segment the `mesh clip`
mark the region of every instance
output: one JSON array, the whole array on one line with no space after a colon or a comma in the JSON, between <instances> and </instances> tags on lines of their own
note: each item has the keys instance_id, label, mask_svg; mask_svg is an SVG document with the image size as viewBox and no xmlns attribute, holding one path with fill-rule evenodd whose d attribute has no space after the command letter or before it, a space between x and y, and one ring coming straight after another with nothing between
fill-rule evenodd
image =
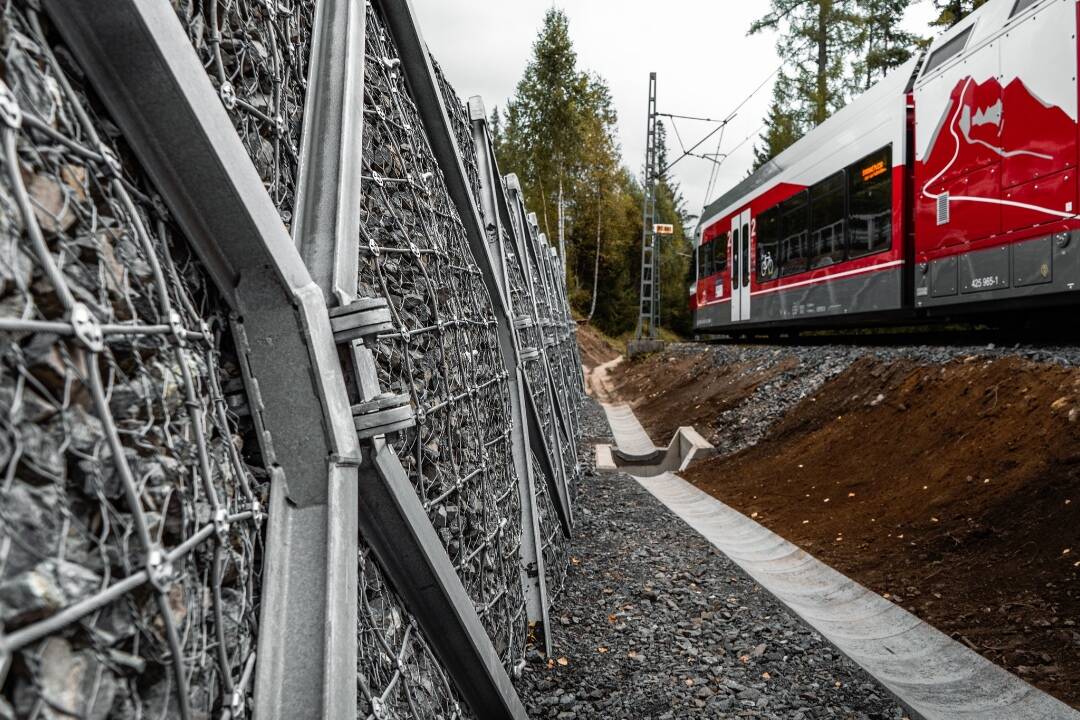
<instances>
[{"instance_id":1,"label":"mesh clip","mask_svg":"<svg viewBox=\"0 0 1080 720\"><path fill-rule=\"evenodd\" d=\"M173 576L174 570L172 563L168 561L163 551L159 548L153 548L148 552L145 564L150 583L160 592L167 592Z\"/></svg>"},{"instance_id":2,"label":"mesh clip","mask_svg":"<svg viewBox=\"0 0 1080 720\"><path fill-rule=\"evenodd\" d=\"M335 308L330 311L330 320L336 343L343 344L374 334L394 331L392 319L387 301L383 298L362 298L344 307Z\"/></svg>"},{"instance_id":3,"label":"mesh clip","mask_svg":"<svg viewBox=\"0 0 1080 720\"><path fill-rule=\"evenodd\" d=\"M232 110L236 107L237 99L234 88L230 82L226 81L221 84L219 88L219 93L223 106L228 110Z\"/></svg>"},{"instance_id":4,"label":"mesh clip","mask_svg":"<svg viewBox=\"0 0 1080 720\"><path fill-rule=\"evenodd\" d=\"M409 395L403 394L384 393L372 400L352 406L354 426L360 439L364 440L407 428L416 424L416 416L411 404Z\"/></svg>"},{"instance_id":5,"label":"mesh clip","mask_svg":"<svg viewBox=\"0 0 1080 720\"><path fill-rule=\"evenodd\" d=\"M216 536L221 543L227 542L230 528L230 524L227 511L223 508L219 508L215 513L213 519L213 524Z\"/></svg>"},{"instance_id":6,"label":"mesh clip","mask_svg":"<svg viewBox=\"0 0 1080 720\"><path fill-rule=\"evenodd\" d=\"M82 303L76 303L71 307L69 320L72 326L75 337L91 352L101 352L104 348L104 338L101 326L94 317L88 307Z\"/></svg>"}]
</instances>

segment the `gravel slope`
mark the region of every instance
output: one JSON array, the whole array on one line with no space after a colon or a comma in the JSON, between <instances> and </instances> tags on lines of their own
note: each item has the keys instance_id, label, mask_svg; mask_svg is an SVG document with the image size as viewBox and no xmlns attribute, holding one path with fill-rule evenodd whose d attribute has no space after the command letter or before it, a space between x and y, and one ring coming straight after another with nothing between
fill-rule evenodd
<instances>
[{"instance_id":1,"label":"gravel slope","mask_svg":"<svg viewBox=\"0 0 1080 720\"><path fill-rule=\"evenodd\" d=\"M876 683L788 613L697 534L681 523L627 475L597 476L590 469L583 480L577 507L577 531L572 552L574 558L560 602L553 610L554 658L548 660L533 649L519 686L531 716L541 718L769 718L799 720L828 718L897 720L905 715ZM585 437L610 436L601 409L590 401L583 415ZM587 446L582 457L591 466L592 448Z\"/></svg>"}]
</instances>

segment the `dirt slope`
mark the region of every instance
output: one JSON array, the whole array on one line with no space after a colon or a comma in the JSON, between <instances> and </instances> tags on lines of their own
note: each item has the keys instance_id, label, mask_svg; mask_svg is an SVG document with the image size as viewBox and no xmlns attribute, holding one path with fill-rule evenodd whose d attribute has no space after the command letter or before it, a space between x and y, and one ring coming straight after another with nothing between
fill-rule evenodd
<instances>
[{"instance_id":1,"label":"dirt slope","mask_svg":"<svg viewBox=\"0 0 1080 720\"><path fill-rule=\"evenodd\" d=\"M578 324L577 329L577 339L583 364L589 369L614 359L622 354L623 350L617 347L615 343L601 333L595 328L587 324Z\"/></svg>"},{"instance_id":2,"label":"dirt slope","mask_svg":"<svg viewBox=\"0 0 1080 720\"><path fill-rule=\"evenodd\" d=\"M741 452L694 467L686 478L866 585L894 600L979 652L1074 706L1080 707L1080 483L1080 370L1010 358L993 360L971 358L942 365L863 359L787 412L760 443ZM680 361L671 363L685 373L680 381L650 397L647 388L637 385L646 397L638 406L646 421L654 412L659 430L680 412L695 422L707 422L707 407L690 409L695 396L717 386L742 387L756 380L733 381L724 369L694 379Z\"/></svg>"},{"instance_id":3,"label":"dirt slope","mask_svg":"<svg viewBox=\"0 0 1080 720\"><path fill-rule=\"evenodd\" d=\"M623 399L630 399L637 415L655 443L662 445L667 443L680 426L691 425L702 431L713 426L715 419L748 398L763 384L796 367L799 360L788 354L780 354L766 363L748 360L716 365L710 353L659 354L620 364L614 375L615 390Z\"/></svg>"}]
</instances>

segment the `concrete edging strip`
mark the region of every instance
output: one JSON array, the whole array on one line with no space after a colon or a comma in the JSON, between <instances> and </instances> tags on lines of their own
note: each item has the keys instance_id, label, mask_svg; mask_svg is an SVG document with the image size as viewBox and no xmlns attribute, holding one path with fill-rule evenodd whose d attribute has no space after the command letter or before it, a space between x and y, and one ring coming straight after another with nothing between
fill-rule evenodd
<instances>
[{"instance_id":1,"label":"concrete edging strip","mask_svg":"<svg viewBox=\"0 0 1080 720\"><path fill-rule=\"evenodd\" d=\"M739 566L761 586L881 683L918 717L931 720L1080 720L1080 713L953 640L895 604L860 585L764 527L672 473L668 472L656 476L634 478L653 496Z\"/></svg>"}]
</instances>

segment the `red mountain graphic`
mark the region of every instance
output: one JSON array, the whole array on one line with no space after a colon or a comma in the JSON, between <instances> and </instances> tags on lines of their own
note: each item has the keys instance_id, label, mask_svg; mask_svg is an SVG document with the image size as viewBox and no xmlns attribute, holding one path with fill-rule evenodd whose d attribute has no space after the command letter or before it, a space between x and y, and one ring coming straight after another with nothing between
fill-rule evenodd
<instances>
[{"instance_id":1,"label":"red mountain graphic","mask_svg":"<svg viewBox=\"0 0 1080 720\"><path fill-rule=\"evenodd\" d=\"M960 81L953 90L931 149L921 164L919 188L931 194L942 192L955 179L996 163L1001 165L1001 187L1006 188L1076 165L1077 124L1060 107L1049 105L1034 96L1018 77L1003 88L995 77L978 84L968 76ZM927 131L932 128L918 128Z\"/></svg>"}]
</instances>

